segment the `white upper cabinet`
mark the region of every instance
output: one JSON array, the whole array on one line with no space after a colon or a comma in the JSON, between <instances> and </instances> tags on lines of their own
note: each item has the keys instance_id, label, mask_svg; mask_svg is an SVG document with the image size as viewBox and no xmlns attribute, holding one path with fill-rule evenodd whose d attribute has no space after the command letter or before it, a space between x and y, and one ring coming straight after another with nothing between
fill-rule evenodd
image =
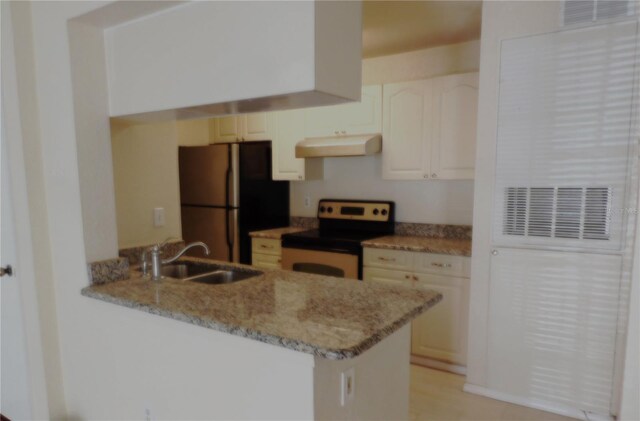
<instances>
[{"instance_id":1,"label":"white upper cabinet","mask_svg":"<svg viewBox=\"0 0 640 421\"><path fill-rule=\"evenodd\" d=\"M212 143L222 143L246 141L272 140L275 134L275 117L274 113L254 113L242 115L220 117L212 120L210 126L212 133Z\"/></svg>"},{"instance_id":2,"label":"white upper cabinet","mask_svg":"<svg viewBox=\"0 0 640 421\"><path fill-rule=\"evenodd\" d=\"M478 92L478 73L471 73L438 78L433 80L433 109L434 113L433 124L433 141L431 149L431 173L434 178L455 179L474 179Z\"/></svg>"},{"instance_id":3,"label":"white upper cabinet","mask_svg":"<svg viewBox=\"0 0 640 421\"><path fill-rule=\"evenodd\" d=\"M361 101L338 105L312 108L305 110L305 137L315 137L377 133L381 133L382 109L382 85L371 85L362 87Z\"/></svg>"},{"instance_id":4,"label":"white upper cabinet","mask_svg":"<svg viewBox=\"0 0 640 421\"><path fill-rule=\"evenodd\" d=\"M275 134L275 113L254 113L241 116L241 141L249 141L272 140Z\"/></svg>"},{"instance_id":5,"label":"white upper cabinet","mask_svg":"<svg viewBox=\"0 0 640 421\"><path fill-rule=\"evenodd\" d=\"M281 111L273 113L274 125L274 136L272 140L272 176L274 180L298 180L321 179L323 176L323 164L322 159L318 158L314 159L295 158L295 144L305 137L304 116L305 110L291 110L289 111Z\"/></svg>"},{"instance_id":6,"label":"white upper cabinet","mask_svg":"<svg viewBox=\"0 0 640 421\"><path fill-rule=\"evenodd\" d=\"M447 76L433 79L384 85L383 100L383 179L472 179L474 173L478 80L478 73Z\"/></svg>"},{"instance_id":7,"label":"white upper cabinet","mask_svg":"<svg viewBox=\"0 0 640 421\"><path fill-rule=\"evenodd\" d=\"M210 120L210 129L212 133L211 139L211 143L226 143L239 141L241 132L240 131L240 116L224 116L226 117L221 117Z\"/></svg>"},{"instance_id":8,"label":"white upper cabinet","mask_svg":"<svg viewBox=\"0 0 640 421\"><path fill-rule=\"evenodd\" d=\"M431 100L432 82L427 80L398 83L386 85L384 87L383 110L383 179L416 179L429 178L429 156L431 141Z\"/></svg>"}]
</instances>

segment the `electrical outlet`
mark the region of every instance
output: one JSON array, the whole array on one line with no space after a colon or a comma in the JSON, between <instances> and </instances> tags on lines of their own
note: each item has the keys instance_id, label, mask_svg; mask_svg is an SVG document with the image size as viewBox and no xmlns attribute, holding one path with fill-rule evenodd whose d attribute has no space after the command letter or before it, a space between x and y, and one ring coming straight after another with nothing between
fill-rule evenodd
<instances>
[{"instance_id":1,"label":"electrical outlet","mask_svg":"<svg viewBox=\"0 0 640 421\"><path fill-rule=\"evenodd\" d=\"M348 369L341 373L341 406L345 406L349 402L353 400L355 396L355 370L353 367Z\"/></svg>"},{"instance_id":2,"label":"electrical outlet","mask_svg":"<svg viewBox=\"0 0 640 421\"><path fill-rule=\"evenodd\" d=\"M154 227L160 227L164 226L166 222L165 219L165 209L162 207L156 207L158 208L154 208Z\"/></svg>"},{"instance_id":3,"label":"electrical outlet","mask_svg":"<svg viewBox=\"0 0 640 421\"><path fill-rule=\"evenodd\" d=\"M304 198L304 206L307 208L311 207L311 199L309 195L305 195Z\"/></svg>"}]
</instances>

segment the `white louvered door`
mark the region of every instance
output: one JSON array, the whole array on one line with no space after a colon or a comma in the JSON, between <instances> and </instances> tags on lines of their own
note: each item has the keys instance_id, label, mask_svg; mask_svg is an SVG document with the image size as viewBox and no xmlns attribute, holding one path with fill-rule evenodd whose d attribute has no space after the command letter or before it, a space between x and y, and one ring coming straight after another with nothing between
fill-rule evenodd
<instances>
[{"instance_id":1,"label":"white louvered door","mask_svg":"<svg viewBox=\"0 0 640 421\"><path fill-rule=\"evenodd\" d=\"M630 178L630 165L636 158L630 156L632 117L633 99L637 92L634 68L637 58L637 22L626 22L584 28L504 41L501 48L500 91L492 240L488 362L488 388L505 394L549 406L557 405L607 415L611 413L624 238L626 223L624 215Z\"/></svg>"}]
</instances>

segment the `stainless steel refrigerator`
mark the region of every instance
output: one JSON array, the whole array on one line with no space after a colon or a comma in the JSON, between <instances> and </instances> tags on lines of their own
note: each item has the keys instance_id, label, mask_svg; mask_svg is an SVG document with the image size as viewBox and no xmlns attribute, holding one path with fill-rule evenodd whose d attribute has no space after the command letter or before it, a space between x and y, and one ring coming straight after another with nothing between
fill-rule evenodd
<instances>
[{"instance_id":1,"label":"stainless steel refrigerator","mask_svg":"<svg viewBox=\"0 0 640 421\"><path fill-rule=\"evenodd\" d=\"M186 242L203 241L209 246L211 253L208 257L214 259L251 264L251 241L248 234L252 231L289 225L289 181L272 181L271 160L271 141L259 142L233 143L179 148L179 164L182 236ZM194 250L193 256L202 256L202 251Z\"/></svg>"}]
</instances>

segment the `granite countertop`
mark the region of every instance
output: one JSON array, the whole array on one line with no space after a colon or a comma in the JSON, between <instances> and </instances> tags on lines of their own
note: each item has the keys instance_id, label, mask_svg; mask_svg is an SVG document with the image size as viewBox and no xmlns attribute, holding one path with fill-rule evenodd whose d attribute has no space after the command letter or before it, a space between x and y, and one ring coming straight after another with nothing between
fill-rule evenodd
<instances>
[{"instance_id":1,"label":"granite countertop","mask_svg":"<svg viewBox=\"0 0 640 421\"><path fill-rule=\"evenodd\" d=\"M422 252L463 256L471 256L471 240L462 239L439 238L420 236L390 235L363 241L362 244L365 247Z\"/></svg>"},{"instance_id":2,"label":"granite countertop","mask_svg":"<svg viewBox=\"0 0 640 421\"><path fill-rule=\"evenodd\" d=\"M277 239L281 239L282 235L304 231L308 230L308 228L290 226L288 227L277 228L259 231L250 232L249 234L251 237L258 238Z\"/></svg>"},{"instance_id":3,"label":"granite countertop","mask_svg":"<svg viewBox=\"0 0 640 421\"><path fill-rule=\"evenodd\" d=\"M168 278L155 282L140 277L139 272L132 270L130 279L89 286L81 291L85 296L263 342L330 359L347 359L359 355L440 301L443 296L435 291L406 286L350 280L296 272L264 269L262 275L229 284L211 285ZM241 270L256 269L249 266L191 258L185 260L205 261Z\"/></svg>"}]
</instances>

